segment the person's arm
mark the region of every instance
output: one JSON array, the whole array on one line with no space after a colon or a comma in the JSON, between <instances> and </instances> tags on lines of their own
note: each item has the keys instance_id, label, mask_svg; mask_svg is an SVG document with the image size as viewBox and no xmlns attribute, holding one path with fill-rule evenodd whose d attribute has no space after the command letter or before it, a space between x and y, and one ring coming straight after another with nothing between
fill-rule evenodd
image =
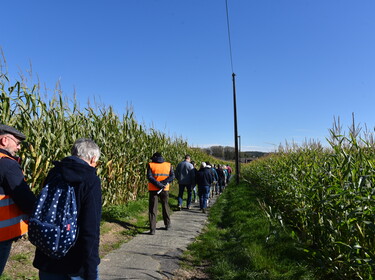
<instances>
[{"instance_id":1,"label":"person's arm","mask_svg":"<svg viewBox=\"0 0 375 280\"><path fill-rule=\"evenodd\" d=\"M79 218L79 229L78 236L83 252L83 257L84 279L91 280L96 280L98 276L98 270L97 272L99 257L99 249L100 227L102 203L101 184L98 177L90 187L88 194L83 197L81 204Z\"/></svg>"},{"instance_id":2,"label":"person's arm","mask_svg":"<svg viewBox=\"0 0 375 280\"><path fill-rule=\"evenodd\" d=\"M172 182L175 178L175 176L174 171L172 165L170 169L169 177L161 181L160 183L164 186Z\"/></svg>"},{"instance_id":3,"label":"person's arm","mask_svg":"<svg viewBox=\"0 0 375 280\"><path fill-rule=\"evenodd\" d=\"M212 184L214 180L214 176L212 170L210 170L209 175L209 184L211 185Z\"/></svg>"},{"instance_id":4,"label":"person's arm","mask_svg":"<svg viewBox=\"0 0 375 280\"><path fill-rule=\"evenodd\" d=\"M147 177L148 181L157 187L161 189L164 188L165 184L163 184L155 179L153 176L152 171L148 163L147 168Z\"/></svg>"},{"instance_id":5,"label":"person's arm","mask_svg":"<svg viewBox=\"0 0 375 280\"><path fill-rule=\"evenodd\" d=\"M2 159L7 162L8 168L4 174L3 181L4 187L8 189L10 195L14 202L21 210L27 214L29 214L33 211L34 205L36 201L36 197L29 187L25 181L24 176L22 172L21 166L16 162L13 163L13 160L9 159Z\"/></svg>"}]
</instances>

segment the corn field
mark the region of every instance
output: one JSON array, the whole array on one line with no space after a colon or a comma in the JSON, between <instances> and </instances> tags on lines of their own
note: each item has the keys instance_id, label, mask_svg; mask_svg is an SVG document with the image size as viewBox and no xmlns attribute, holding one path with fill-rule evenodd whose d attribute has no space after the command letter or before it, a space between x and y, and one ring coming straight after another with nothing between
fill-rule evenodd
<instances>
[{"instance_id":1,"label":"corn field","mask_svg":"<svg viewBox=\"0 0 375 280\"><path fill-rule=\"evenodd\" d=\"M146 165L154 152L158 151L162 153L164 158L175 166L187 152L198 162L208 158L198 149L189 148L187 142L179 138L173 139L154 129L148 129L142 125L138 124L129 108L124 115L120 117L113 111L112 107L105 107L93 108L89 106L81 110L75 100L68 102L58 89L54 97L47 101L40 95L40 88L38 84L28 87L23 80L14 82L10 81L6 75L0 74L0 122L15 127L24 133L28 137L19 154L23 161L22 165L26 179L34 192L38 192L48 172L53 166L52 162L69 155L71 147L75 140L82 137L91 138L99 145L102 153L97 170L99 176L102 180L103 205L119 204L136 199L138 195L147 192Z\"/></svg>"},{"instance_id":2,"label":"corn field","mask_svg":"<svg viewBox=\"0 0 375 280\"><path fill-rule=\"evenodd\" d=\"M309 143L301 147L289 146L280 149L278 153L252 163L242 168L244 177L250 182L251 186L258 190L267 214L292 229L294 234L319 269L317 273L326 279L374 279L375 262L375 152L372 134L367 133L364 137L360 137L360 129L353 125L348 136L341 133L341 128L336 124L331 131L329 142L331 147L325 149L318 143Z\"/></svg>"}]
</instances>

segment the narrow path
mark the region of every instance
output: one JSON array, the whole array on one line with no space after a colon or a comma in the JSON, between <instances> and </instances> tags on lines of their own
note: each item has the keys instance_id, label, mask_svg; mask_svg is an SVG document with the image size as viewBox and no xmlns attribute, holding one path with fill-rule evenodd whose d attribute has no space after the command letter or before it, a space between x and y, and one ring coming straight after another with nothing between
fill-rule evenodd
<instances>
[{"instance_id":1,"label":"narrow path","mask_svg":"<svg viewBox=\"0 0 375 280\"><path fill-rule=\"evenodd\" d=\"M180 256L187 247L201 231L207 220L207 214L202 213L199 209L199 206L196 202L190 210L175 211L171 217L171 224L172 228L166 231L162 220L157 223L156 235L149 235L148 232L135 236L132 240L124 244L118 249L110 253L102 258L99 268L100 276L100 280L127 279L140 279L144 280L151 279L169 279L173 277L173 274L179 267ZM214 203L216 196L211 200L211 204Z\"/></svg>"}]
</instances>

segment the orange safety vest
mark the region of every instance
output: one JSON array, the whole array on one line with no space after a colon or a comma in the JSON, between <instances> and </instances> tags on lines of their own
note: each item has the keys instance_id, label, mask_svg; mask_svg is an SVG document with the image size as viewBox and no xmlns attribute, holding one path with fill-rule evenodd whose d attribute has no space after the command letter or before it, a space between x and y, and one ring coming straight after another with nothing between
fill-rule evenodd
<instances>
[{"instance_id":1,"label":"orange safety vest","mask_svg":"<svg viewBox=\"0 0 375 280\"><path fill-rule=\"evenodd\" d=\"M149 165L152 172L152 176L158 181L162 181L169 177L171 166L172 165L168 162L159 163L151 162L150 162ZM149 191L156 191L161 190L153 184L149 182L148 187ZM166 191L170 190L169 189L169 184L167 184L164 189Z\"/></svg>"},{"instance_id":2,"label":"orange safety vest","mask_svg":"<svg viewBox=\"0 0 375 280\"><path fill-rule=\"evenodd\" d=\"M8 195L0 194L0 242L8 240L24 235L28 230L28 226L26 221L27 215L20 210L18 206L14 203L13 199ZM0 153L0 159L5 157L14 160L16 160L6 154Z\"/></svg>"}]
</instances>

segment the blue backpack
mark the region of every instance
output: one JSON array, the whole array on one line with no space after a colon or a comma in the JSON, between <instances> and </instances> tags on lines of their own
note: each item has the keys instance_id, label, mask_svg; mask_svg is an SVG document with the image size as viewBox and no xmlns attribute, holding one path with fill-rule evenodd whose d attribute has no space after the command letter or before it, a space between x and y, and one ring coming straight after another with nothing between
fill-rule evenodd
<instances>
[{"instance_id":1,"label":"blue backpack","mask_svg":"<svg viewBox=\"0 0 375 280\"><path fill-rule=\"evenodd\" d=\"M56 175L42 190L39 196L33 212L29 219L29 241L49 257L56 259L64 257L75 242L78 234L77 219L77 208L74 188L63 180L60 175Z\"/></svg>"}]
</instances>

